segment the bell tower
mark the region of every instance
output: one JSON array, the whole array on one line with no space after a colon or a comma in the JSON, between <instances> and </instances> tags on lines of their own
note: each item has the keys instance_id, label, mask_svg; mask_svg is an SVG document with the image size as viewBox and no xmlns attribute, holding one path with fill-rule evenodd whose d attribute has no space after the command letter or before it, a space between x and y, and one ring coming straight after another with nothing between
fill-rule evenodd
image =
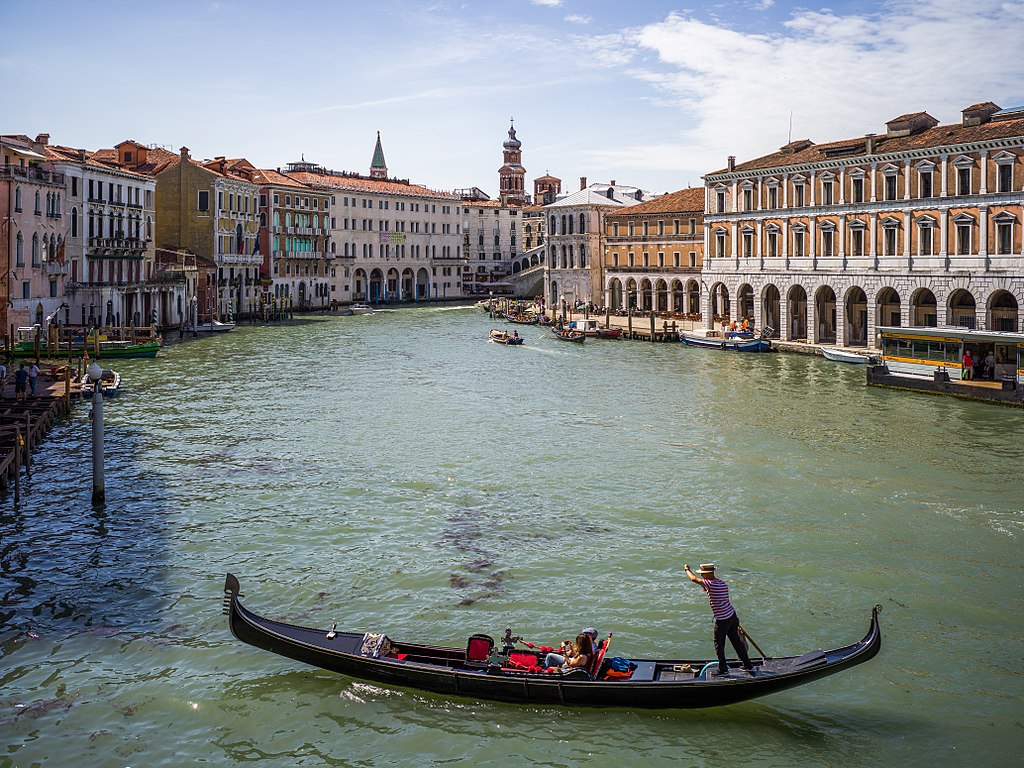
<instances>
[{"instance_id":1,"label":"bell tower","mask_svg":"<svg viewBox=\"0 0 1024 768\"><path fill-rule=\"evenodd\" d=\"M370 175L370 179L387 179L388 173L381 142L380 133L378 130L374 154L371 162Z\"/></svg>"},{"instance_id":2,"label":"bell tower","mask_svg":"<svg viewBox=\"0 0 1024 768\"><path fill-rule=\"evenodd\" d=\"M524 182L526 170L521 163L521 143L516 137L514 126L514 120L510 117L510 128L508 132L508 138L503 145L503 157L504 165L499 169L500 201L503 206L521 206L526 204L526 197L524 189Z\"/></svg>"}]
</instances>

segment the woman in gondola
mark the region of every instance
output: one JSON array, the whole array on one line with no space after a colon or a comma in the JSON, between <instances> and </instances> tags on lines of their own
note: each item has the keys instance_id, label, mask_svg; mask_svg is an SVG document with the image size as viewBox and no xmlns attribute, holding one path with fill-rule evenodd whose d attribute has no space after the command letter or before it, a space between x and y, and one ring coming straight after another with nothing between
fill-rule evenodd
<instances>
[{"instance_id":1,"label":"woman in gondola","mask_svg":"<svg viewBox=\"0 0 1024 768\"><path fill-rule=\"evenodd\" d=\"M578 667L587 668L594 653L593 641L589 634L579 634L576 638L575 643L563 644L564 654L549 653L545 659L544 668L557 667L563 669L569 669Z\"/></svg>"}]
</instances>

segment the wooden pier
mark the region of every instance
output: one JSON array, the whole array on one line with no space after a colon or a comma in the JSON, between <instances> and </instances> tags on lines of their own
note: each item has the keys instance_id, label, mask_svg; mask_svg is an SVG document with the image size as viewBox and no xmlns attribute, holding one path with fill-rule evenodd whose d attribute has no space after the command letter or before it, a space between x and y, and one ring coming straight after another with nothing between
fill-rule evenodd
<instances>
[{"instance_id":1,"label":"wooden pier","mask_svg":"<svg viewBox=\"0 0 1024 768\"><path fill-rule=\"evenodd\" d=\"M71 398L80 396L79 386L69 381L53 379L42 374L38 378L36 396L28 395L24 400L16 400L12 373L9 371L6 384L0 387L0 496L6 497L12 484L15 503L20 501L21 474L31 475L33 450L41 443L56 420L70 414Z\"/></svg>"}]
</instances>

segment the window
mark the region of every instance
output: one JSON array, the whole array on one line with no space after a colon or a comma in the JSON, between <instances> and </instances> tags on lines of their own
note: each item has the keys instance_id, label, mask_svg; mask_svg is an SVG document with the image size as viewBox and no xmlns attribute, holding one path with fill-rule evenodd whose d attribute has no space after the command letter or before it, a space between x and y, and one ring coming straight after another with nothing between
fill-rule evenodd
<instances>
[{"instance_id":1,"label":"window","mask_svg":"<svg viewBox=\"0 0 1024 768\"><path fill-rule=\"evenodd\" d=\"M22 281L22 299L31 299L31 281Z\"/></svg>"},{"instance_id":2,"label":"window","mask_svg":"<svg viewBox=\"0 0 1024 768\"><path fill-rule=\"evenodd\" d=\"M36 191L34 197L34 211L35 215L41 215L41 209L40 205L41 197L39 191Z\"/></svg>"},{"instance_id":3,"label":"window","mask_svg":"<svg viewBox=\"0 0 1024 768\"><path fill-rule=\"evenodd\" d=\"M619 257L617 252L613 252L612 257L612 266L614 267L618 267L619 265Z\"/></svg>"},{"instance_id":4,"label":"window","mask_svg":"<svg viewBox=\"0 0 1024 768\"><path fill-rule=\"evenodd\" d=\"M824 180L822 183L822 195L821 204L826 205L832 205L834 202L834 182L831 180Z\"/></svg>"},{"instance_id":5,"label":"window","mask_svg":"<svg viewBox=\"0 0 1024 768\"><path fill-rule=\"evenodd\" d=\"M15 192L14 212L22 212L22 195L20 187L16 187Z\"/></svg>"},{"instance_id":6,"label":"window","mask_svg":"<svg viewBox=\"0 0 1024 768\"><path fill-rule=\"evenodd\" d=\"M716 256L721 257L726 257L726 236L723 232L716 235Z\"/></svg>"},{"instance_id":7,"label":"window","mask_svg":"<svg viewBox=\"0 0 1024 768\"><path fill-rule=\"evenodd\" d=\"M78 197L78 178L73 176L71 178L71 195Z\"/></svg>"},{"instance_id":8,"label":"window","mask_svg":"<svg viewBox=\"0 0 1024 768\"><path fill-rule=\"evenodd\" d=\"M659 252L658 255L658 267L662 267L662 269L665 265L665 257L663 252Z\"/></svg>"},{"instance_id":9,"label":"window","mask_svg":"<svg viewBox=\"0 0 1024 768\"><path fill-rule=\"evenodd\" d=\"M619 224L617 223L613 223L612 226L612 235L617 237L619 234Z\"/></svg>"},{"instance_id":10,"label":"window","mask_svg":"<svg viewBox=\"0 0 1024 768\"><path fill-rule=\"evenodd\" d=\"M960 167L957 169L958 191L958 195L967 195L971 194L971 167Z\"/></svg>"},{"instance_id":11,"label":"window","mask_svg":"<svg viewBox=\"0 0 1024 768\"><path fill-rule=\"evenodd\" d=\"M197 208L198 211L209 211L209 191L205 190L198 191Z\"/></svg>"},{"instance_id":12,"label":"window","mask_svg":"<svg viewBox=\"0 0 1024 768\"><path fill-rule=\"evenodd\" d=\"M897 228L894 226L884 227L883 243L884 249L884 255L891 256L896 255L897 251Z\"/></svg>"},{"instance_id":13,"label":"window","mask_svg":"<svg viewBox=\"0 0 1024 768\"><path fill-rule=\"evenodd\" d=\"M864 203L864 178L854 178L852 181L852 202L857 203Z\"/></svg>"},{"instance_id":14,"label":"window","mask_svg":"<svg viewBox=\"0 0 1024 768\"><path fill-rule=\"evenodd\" d=\"M834 231L830 229L823 229L821 234L822 252L822 256L826 258L834 256Z\"/></svg>"},{"instance_id":15,"label":"window","mask_svg":"<svg viewBox=\"0 0 1024 768\"><path fill-rule=\"evenodd\" d=\"M749 211L753 210L753 190L748 188L743 190L744 210Z\"/></svg>"},{"instance_id":16,"label":"window","mask_svg":"<svg viewBox=\"0 0 1024 768\"><path fill-rule=\"evenodd\" d=\"M931 256L933 251L932 240L932 227L930 222L928 223L922 223L919 228L918 247L918 254L924 256Z\"/></svg>"},{"instance_id":17,"label":"window","mask_svg":"<svg viewBox=\"0 0 1024 768\"><path fill-rule=\"evenodd\" d=\"M77 208L73 208L71 214L71 237L78 237L78 213Z\"/></svg>"},{"instance_id":18,"label":"window","mask_svg":"<svg viewBox=\"0 0 1024 768\"><path fill-rule=\"evenodd\" d=\"M41 265L40 258L40 246L38 234L33 234L32 243L32 251L31 255L33 268Z\"/></svg>"},{"instance_id":19,"label":"window","mask_svg":"<svg viewBox=\"0 0 1024 768\"><path fill-rule=\"evenodd\" d=\"M958 223L956 226L957 255L969 255L971 252L971 230L972 228L970 223Z\"/></svg>"},{"instance_id":20,"label":"window","mask_svg":"<svg viewBox=\"0 0 1024 768\"><path fill-rule=\"evenodd\" d=\"M1007 161L998 166L997 173L997 191L1001 193L1012 192L1013 182L1013 165Z\"/></svg>"},{"instance_id":21,"label":"window","mask_svg":"<svg viewBox=\"0 0 1024 768\"><path fill-rule=\"evenodd\" d=\"M673 252L673 266L678 269L681 265L680 252Z\"/></svg>"},{"instance_id":22,"label":"window","mask_svg":"<svg viewBox=\"0 0 1024 768\"><path fill-rule=\"evenodd\" d=\"M22 233L20 231L17 236L16 247L16 266L23 267L24 265L24 241Z\"/></svg>"},{"instance_id":23,"label":"window","mask_svg":"<svg viewBox=\"0 0 1024 768\"><path fill-rule=\"evenodd\" d=\"M778 254L778 233L775 231L769 231L767 235L768 257L776 257Z\"/></svg>"},{"instance_id":24,"label":"window","mask_svg":"<svg viewBox=\"0 0 1024 768\"><path fill-rule=\"evenodd\" d=\"M691 251L689 254L689 265L692 269L696 267L697 255L695 251Z\"/></svg>"},{"instance_id":25,"label":"window","mask_svg":"<svg viewBox=\"0 0 1024 768\"><path fill-rule=\"evenodd\" d=\"M803 257L805 254L805 232L803 228L794 229L793 236L793 255L796 257Z\"/></svg>"},{"instance_id":26,"label":"window","mask_svg":"<svg viewBox=\"0 0 1024 768\"><path fill-rule=\"evenodd\" d=\"M864 256L864 229L860 227L850 229L850 251L852 256Z\"/></svg>"},{"instance_id":27,"label":"window","mask_svg":"<svg viewBox=\"0 0 1024 768\"><path fill-rule=\"evenodd\" d=\"M805 187L802 183L794 185L794 196L793 207L803 207L805 204Z\"/></svg>"},{"instance_id":28,"label":"window","mask_svg":"<svg viewBox=\"0 0 1024 768\"><path fill-rule=\"evenodd\" d=\"M1007 213L997 215L994 220L995 226L995 253L998 255L1011 255L1013 244L1013 225L1014 221L1012 215Z\"/></svg>"},{"instance_id":29,"label":"window","mask_svg":"<svg viewBox=\"0 0 1024 768\"><path fill-rule=\"evenodd\" d=\"M634 267L635 257L634 253L630 252L628 255L627 259L627 263L629 267Z\"/></svg>"},{"instance_id":30,"label":"window","mask_svg":"<svg viewBox=\"0 0 1024 768\"><path fill-rule=\"evenodd\" d=\"M897 175L894 173L890 173L885 176L885 200L897 200Z\"/></svg>"},{"instance_id":31,"label":"window","mask_svg":"<svg viewBox=\"0 0 1024 768\"><path fill-rule=\"evenodd\" d=\"M718 191L717 194L717 212L726 212L726 196L724 191Z\"/></svg>"},{"instance_id":32,"label":"window","mask_svg":"<svg viewBox=\"0 0 1024 768\"><path fill-rule=\"evenodd\" d=\"M774 209L778 207L778 189L775 185L768 188L768 208Z\"/></svg>"},{"instance_id":33,"label":"window","mask_svg":"<svg viewBox=\"0 0 1024 768\"><path fill-rule=\"evenodd\" d=\"M749 232L745 232L743 235L743 256L748 258L753 255L753 233Z\"/></svg>"}]
</instances>

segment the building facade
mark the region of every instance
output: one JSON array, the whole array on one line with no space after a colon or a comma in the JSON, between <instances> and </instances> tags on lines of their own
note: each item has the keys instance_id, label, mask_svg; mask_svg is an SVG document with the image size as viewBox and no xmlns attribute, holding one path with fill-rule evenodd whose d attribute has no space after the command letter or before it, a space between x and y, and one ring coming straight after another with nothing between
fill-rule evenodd
<instances>
[{"instance_id":1,"label":"building facade","mask_svg":"<svg viewBox=\"0 0 1024 768\"><path fill-rule=\"evenodd\" d=\"M677 191L606 215L604 225L604 304L614 310L631 308L687 316L695 321L700 313L700 273L703 265L704 237L704 187Z\"/></svg>"},{"instance_id":2,"label":"building facade","mask_svg":"<svg viewBox=\"0 0 1024 768\"><path fill-rule=\"evenodd\" d=\"M261 248L263 259L260 276L267 295L280 300L285 299L298 308L324 308L330 304L331 271L333 266L329 207L331 195L325 189L308 186L277 170L260 170L254 175L259 187Z\"/></svg>"},{"instance_id":3,"label":"building facade","mask_svg":"<svg viewBox=\"0 0 1024 768\"><path fill-rule=\"evenodd\" d=\"M463 250L460 216L461 198L453 193L439 192L403 179L388 178L379 133L369 176L326 169L311 163L292 164L285 172L291 179L330 195L331 243L332 257L330 298L332 303L364 302L374 304L435 301L464 297L463 274L467 260Z\"/></svg>"},{"instance_id":4,"label":"building facade","mask_svg":"<svg viewBox=\"0 0 1024 768\"><path fill-rule=\"evenodd\" d=\"M635 187L619 185L613 180L610 184L598 183L589 185L583 176L578 191L561 197L543 207L546 223L545 298L548 306L554 307L584 303L604 306L603 263L605 216L652 198L652 194Z\"/></svg>"},{"instance_id":5,"label":"building facade","mask_svg":"<svg viewBox=\"0 0 1024 768\"><path fill-rule=\"evenodd\" d=\"M6 336L11 326L22 327L37 323L43 325L63 308L67 263L64 253L65 221L64 212L65 177L55 170L46 155L47 134L41 134L34 139L21 135L0 135L0 208L3 217L0 223L0 264L5 272L0 284L0 334Z\"/></svg>"},{"instance_id":6,"label":"building facade","mask_svg":"<svg viewBox=\"0 0 1024 768\"><path fill-rule=\"evenodd\" d=\"M1024 299L1024 240L1021 231L1024 184L1024 108L1004 110L988 101L963 110L961 123L942 126L925 112L906 114L887 122L886 132L817 145L808 140L792 142L773 154L737 165L732 157L726 168L704 176L706 190L704 297L715 316L752 317L757 327L772 327L777 338L853 346L875 346L875 326L948 325L993 330L1021 330Z\"/></svg>"}]
</instances>

